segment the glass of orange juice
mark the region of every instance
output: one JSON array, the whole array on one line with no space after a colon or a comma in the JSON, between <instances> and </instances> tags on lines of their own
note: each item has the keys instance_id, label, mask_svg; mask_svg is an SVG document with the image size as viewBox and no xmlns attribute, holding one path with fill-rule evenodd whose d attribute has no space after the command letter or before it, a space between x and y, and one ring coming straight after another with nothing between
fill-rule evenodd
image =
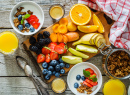
<instances>
[{"instance_id":1,"label":"glass of orange juice","mask_svg":"<svg viewBox=\"0 0 130 95\"><path fill-rule=\"evenodd\" d=\"M18 47L18 43L19 41L15 33L8 31L3 31L5 32L1 32L0 35L0 53L2 53L6 55L11 54L13 54L16 50Z\"/></svg>"},{"instance_id":2,"label":"glass of orange juice","mask_svg":"<svg viewBox=\"0 0 130 95\"><path fill-rule=\"evenodd\" d=\"M111 79L107 81L104 85L103 90L103 94L106 95L126 95L126 89L124 84L118 79Z\"/></svg>"}]
</instances>

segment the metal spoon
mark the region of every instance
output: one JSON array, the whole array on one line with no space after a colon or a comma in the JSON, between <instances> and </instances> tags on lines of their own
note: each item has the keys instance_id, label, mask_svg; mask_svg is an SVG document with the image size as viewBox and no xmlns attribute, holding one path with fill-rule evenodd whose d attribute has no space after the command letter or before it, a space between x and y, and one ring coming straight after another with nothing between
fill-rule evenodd
<instances>
[{"instance_id":1,"label":"metal spoon","mask_svg":"<svg viewBox=\"0 0 130 95\"><path fill-rule=\"evenodd\" d=\"M36 88L37 92L41 95L49 95L48 91L41 85L40 86L40 82L38 80L37 82L34 76L33 77L33 72L29 65L26 65L24 69L27 76L31 78ZM38 82L39 82L39 83L38 84ZM36 83L37 83L37 84L36 85ZM46 84L45 83L45 85L46 85Z\"/></svg>"},{"instance_id":2,"label":"metal spoon","mask_svg":"<svg viewBox=\"0 0 130 95\"><path fill-rule=\"evenodd\" d=\"M28 64L27 61L27 60L20 56L16 56L16 60L19 67L24 70L25 66ZM39 78L34 74L32 72L33 76L34 78L35 76L35 80L40 82L40 83L43 87L47 89L48 87L49 86L45 83Z\"/></svg>"}]
</instances>

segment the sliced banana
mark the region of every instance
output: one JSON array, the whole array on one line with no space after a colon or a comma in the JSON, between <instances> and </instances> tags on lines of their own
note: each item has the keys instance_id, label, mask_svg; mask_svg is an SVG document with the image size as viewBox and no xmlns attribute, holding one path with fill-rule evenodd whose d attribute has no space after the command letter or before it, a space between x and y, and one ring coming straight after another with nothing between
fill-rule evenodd
<instances>
[{"instance_id":1,"label":"sliced banana","mask_svg":"<svg viewBox=\"0 0 130 95\"><path fill-rule=\"evenodd\" d=\"M90 40L90 43L93 45L95 45L94 40L98 35L102 35L98 33L94 33L96 34L92 36Z\"/></svg>"},{"instance_id":2,"label":"sliced banana","mask_svg":"<svg viewBox=\"0 0 130 95\"><path fill-rule=\"evenodd\" d=\"M95 36L94 43L95 44L96 44L100 38L104 38L102 34L98 35L96 38Z\"/></svg>"},{"instance_id":3,"label":"sliced banana","mask_svg":"<svg viewBox=\"0 0 130 95\"><path fill-rule=\"evenodd\" d=\"M106 42L105 38L101 38L97 41L96 46L99 47L104 43L106 43ZM101 49L103 47L102 45Z\"/></svg>"}]
</instances>

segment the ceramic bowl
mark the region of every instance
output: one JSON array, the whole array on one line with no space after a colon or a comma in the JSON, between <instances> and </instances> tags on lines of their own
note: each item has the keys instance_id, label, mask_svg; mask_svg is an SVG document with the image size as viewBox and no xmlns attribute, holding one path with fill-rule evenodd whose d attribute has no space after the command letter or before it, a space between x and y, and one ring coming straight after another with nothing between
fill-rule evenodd
<instances>
[{"instance_id":1,"label":"ceramic bowl","mask_svg":"<svg viewBox=\"0 0 130 95\"><path fill-rule=\"evenodd\" d=\"M9 17L11 25L16 32L23 35L31 35L36 33L40 30L43 25L44 21L44 13L41 7L36 3L32 1L24 1L22 2L21 2L15 5L12 9L10 13L10 16ZM19 7L23 7L25 8L21 11L26 12L29 10L33 12L33 15L36 15L38 17L40 25L38 29L34 29L36 30L33 32L29 32L31 31L27 32L24 32L24 33L20 31L16 26L15 28L13 21L15 18L14 16L17 11L17 7L18 9Z\"/></svg>"},{"instance_id":2,"label":"ceramic bowl","mask_svg":"<svg viewBox=\"0 0 130 95\"><path fill-rule=\"evenodd\" d=\"M74 89L74 84L76 81L79 85L80 87L80 82L84 82L80 79L79 81L75 79L77 78L76 77L79 73L79 75L83 76L83 69L90 68L97 74L97 80L98 78L97 82L98 80L98 85L94 86L92 89L93 92L90 94L88 95L94 95L98 92L101 87L102 83L102 75L100 71L96 66L91 63L87 62L81 62L83 63L79 63L72 67L69 72L67 78L67 83L70 89L74 94L79 95L87 95L85 91L85 93L79 93L76 89L75 87Z\"/></svg>"}]
</instances>

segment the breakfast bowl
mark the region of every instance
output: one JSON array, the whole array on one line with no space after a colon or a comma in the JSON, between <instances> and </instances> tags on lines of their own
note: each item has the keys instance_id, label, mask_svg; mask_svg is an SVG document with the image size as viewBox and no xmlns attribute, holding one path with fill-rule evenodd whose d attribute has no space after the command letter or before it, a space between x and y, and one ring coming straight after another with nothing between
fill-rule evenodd
<instances>
[{"instance_id":1,"label":"breakfast bowl","mask_svg":"<svg viewBox=\"0 0 130 95\"><path fill-rule=\"evenodd\" d=\"M43 23L44 23L44 13L41 7L36 3L31 1L24 1L17 4L12 9L10 13L9 20L10 20L10 23L13 28L18 33L23 35L31 35L37 33L41 28L43 26ZM35 17L35 19L32 20L32 17L31 19L33 22L29 22L27 19L28 19L27 16L29 17L29 16L32 16L33 15L33 17ZM18 26L19 24L21 27L23 27L24 31L22 31L22 29ZM28 26L30 26L26 28L26 25L25 24L28 23ZM21 16L21 20L19 15L23 15ZM36 22L34 26L34 22ZM26 14L29 14L29 16L27 15ZM20 14L18 13L20 11ZM26 15L26 18L25 18L25 15ZM18 25L17 25L17 22L18 22ZM14 21L16 19L16 21ZM38 23L37 25L36 23ZM23 26L21 26L22 24ZM18 16L19 16L19 19ZM22 22L23 19L23 22ZM37 22L36 21L37 20ZM25 28L24 27L25 26ZM37 26L39 26L37 27ZM28 11L29 11L29 12ZM26 12L26 13L25 12ZM30 13L29 12L30 12ZM25 13L25 14L24 13ZM18 14L19 14L19 15ZM18 18L18 19L17 19ZM18 20L18 21L17 20ZM19 21L19 22L18 22ZM36 28L35 28L36 27ZM26 29L25 28L26 28Z\"/></svg>"},{"instance_id":2,"label":"breakfast bowl","mask_svg":"<svg viewBox=\"0 0 130 95\"><path fill-rule=\"evenodd\" d=\"M67 83L70 89L74 94L79 95L87 95L87 92L86 91L83 93L78 92L76 88L74 86L75 83L78 83L80 87L80 83L84 81L81 79L77 81L76 76L79 75L84 76L83 71L84 70L87 68L91 68L95 73L97 78L97 83L99 83L95 86L93 86L91 90L92 90L92 93L88 95L94 95L98 92L101 87L102 83L102 75L100 71L96 66L91 63L87 62L81 62L83 63L79 63L72 67L69 72L67 78Z\"/></svg>"}]
</instances>

